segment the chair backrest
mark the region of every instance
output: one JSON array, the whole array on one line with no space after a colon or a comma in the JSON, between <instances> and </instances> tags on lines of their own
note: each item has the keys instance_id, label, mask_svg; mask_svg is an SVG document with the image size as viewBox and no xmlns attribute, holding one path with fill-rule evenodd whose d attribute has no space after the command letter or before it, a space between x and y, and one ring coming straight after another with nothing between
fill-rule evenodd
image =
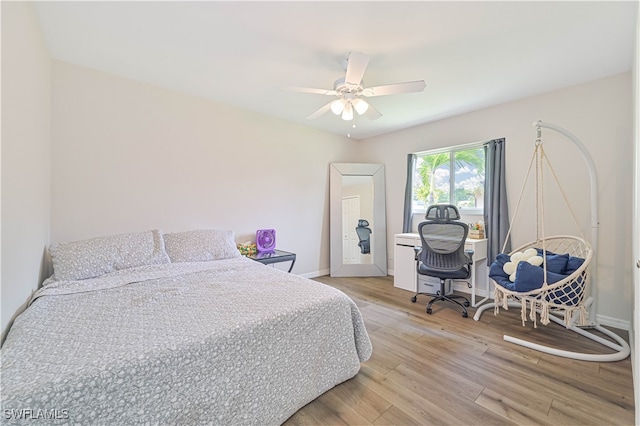
<instances>
[{"instance_id":1,"label":"chair backrest","mask_svg":"<svg viewBox=\"0 0 640 426\"><path fill-rule=\"evenodd\" d=\"M360 241L364 241L369 239L372 232L370 228L364 227L356 227L356 232Z\"/></svg>"},{"instance_id":2,"label":"chair backrest","mask_svg":"<svg viewBox=\"0 0 640 426\"><path fill-rule=\"evenodd\" d=\"M422 244L422 249L419 257L419 261L429 268L445 271L452 271L460 269L467 264L467 259L464 246L466 238L468 234L468 227L465 223L457 221L436 220L432 221L430 220L418 224L418 231Z\"/></svg>"},{"instance_id":3,"label":"chair backrest","mask_svg":"<svg viewBox=\"0 0 640 426\"><path fill-rule=\"evenodd\" d=\"M459 211L455 205L445 204L437 204L429 206L425 215L426 220L448 221L453 220L460 220L460 215Z\"/></svg>"},{"instance_id":4,"label":"chair backrest","mask_svg":"<svg viewBox=\"0 0 640 426\"><path fill-rule=\"evenodd\" d=\"M356 232L359 239L358 245L361 249L361 254L370 254L370 235L372 232L369 226L369 222L364 219L360 219L356 228Z\"/></svg>"},{"instance_id":5,"label":"chair backrest","mask_svg":"<svg viewBox=\"0 0 640 426\"><path fill-rule=\"evenodd\" d=\"M356 232L358 236L360 241L364 241L369 239L369 237L372 232L370 228L369 229L369 224L368 220L360 219L356 228Z\"/></svg>"}]
</instances>

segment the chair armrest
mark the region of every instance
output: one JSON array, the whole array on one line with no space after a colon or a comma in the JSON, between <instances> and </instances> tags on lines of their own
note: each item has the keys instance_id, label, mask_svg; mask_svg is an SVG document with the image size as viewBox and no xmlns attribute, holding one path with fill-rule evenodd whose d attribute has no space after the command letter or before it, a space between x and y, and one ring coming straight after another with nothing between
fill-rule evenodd
<instances>
[{"instance_id":1,"label":"chair armrest","mask_svg":"<svg viewBox=\"0 0 640 426\"><path fill-rule=\"evenodd\" d=\"M468 262L467 262L470 266L473 262L473 260L474 250L465 250L465 255L467 256Z\"/></svg>"},{"instance_id":2,"label":"chair armrest","mask_svg":"<svg viewBox=\"0 0 640 426\"><path fill-rule=\"evenodd\" d=\"M419 257L422 250L422 247L414 247L414 251L415 255L414 258L417 262L419 259Z\"/></svg>"}]
</instances>

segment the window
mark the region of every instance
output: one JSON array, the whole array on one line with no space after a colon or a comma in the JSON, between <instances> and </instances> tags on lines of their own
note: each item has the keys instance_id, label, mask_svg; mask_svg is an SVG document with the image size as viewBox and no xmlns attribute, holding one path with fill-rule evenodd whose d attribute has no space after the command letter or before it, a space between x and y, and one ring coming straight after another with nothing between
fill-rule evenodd
<instances>
[{"instance_id":1,"label":"window","mask_svg":"<svg viewBox=\"0 0 640 426\"><path fill-rule=\"evenodd\" d=\"M485 166L484 149L482 145L468 146L418 153L413 174L413 195L412 208L413 212L424 212L429 205L440 203L449 203L457 206L462 213L475 214L482 214L484 201L484 178Z\"/></svg>"}]
</instances>

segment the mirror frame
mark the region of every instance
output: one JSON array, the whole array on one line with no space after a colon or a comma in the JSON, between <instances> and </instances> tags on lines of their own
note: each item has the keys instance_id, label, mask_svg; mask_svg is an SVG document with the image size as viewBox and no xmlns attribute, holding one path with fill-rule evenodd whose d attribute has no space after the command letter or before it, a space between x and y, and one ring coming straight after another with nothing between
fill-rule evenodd
<instances>
[{"instance_id":1,"label":"mirror frame","mask_svg":"<svg viewBox=\"0 0 640 426\"><path fill-rule=\"evenodd\" d=\"M383 164L361 163L330 163L330 277L387 276L387 243L386 220L385 175ZM342 227L342 176L371 176L373 180L373 219L374 227L372 231L377 235L372 246L373 256L373 264L343 264Z\"/></svg>"}]
</instances>

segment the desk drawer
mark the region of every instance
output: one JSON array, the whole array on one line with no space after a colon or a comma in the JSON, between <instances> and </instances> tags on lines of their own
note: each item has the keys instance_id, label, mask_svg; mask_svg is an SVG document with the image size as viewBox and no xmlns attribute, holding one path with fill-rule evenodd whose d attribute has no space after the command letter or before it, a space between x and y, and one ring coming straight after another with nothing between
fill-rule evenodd
<instances>
[{"instance_id":1,"label":"desk drawer","mask_svg":"<svg viewBox=\"0 0 640 426\"><path fill-rule=\"evenodd\" d=\"M465 243L465 250L473 250L474 252L473 260L478 261L487 258L487 247L486 240L473 241L467 240Z\"/></svg>"},{"instance_id":2,"label":"desk drawer","mask_svg":"<svg viewBox=\"0 0 640 426\"><path fill-rule=\"evenodd\" d=\"M421 241L419 237L417 238L411 237L397 236L395 239L395 244L397 245L410 246L421 246Z\"/></svg>"},{"instance_id":3,"label":"desk drawer","mask_svg":"<svg viewBox=\"0 0 640 426\"><path fill-rule=\"evenodd\" d=\"M435 277L420 275L418 275L418 292L421 293L435 294L439 294L440 290L440 280ZM445 291L446 295L451 295L453 292L453 288L451 280L447 280L445 284Z\"/></svg>"}]
</instances>

